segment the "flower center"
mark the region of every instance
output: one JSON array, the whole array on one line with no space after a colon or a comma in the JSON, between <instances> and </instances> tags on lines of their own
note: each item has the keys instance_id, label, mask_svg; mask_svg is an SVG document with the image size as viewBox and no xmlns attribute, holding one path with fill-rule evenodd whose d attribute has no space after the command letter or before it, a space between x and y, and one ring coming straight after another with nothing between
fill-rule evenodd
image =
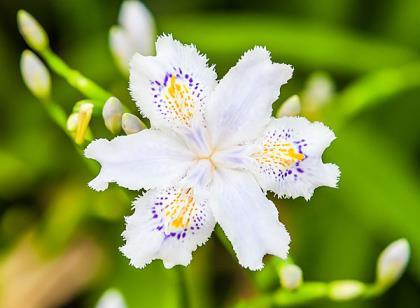
<instances>
[{"instance_id":1,"label":"flower center","mask_svg":"<svg viewBox=\"0 0 420 308\"><path fill-rule=\"evenodd\" d=\"M215 170L217 167L217 165L214 159L213 159L215 154L215 150L212 150L209 154L205 155L198 155L197 159L200 160L205 160L209 162L213 170Z\"/></svg>"}]
</instances>

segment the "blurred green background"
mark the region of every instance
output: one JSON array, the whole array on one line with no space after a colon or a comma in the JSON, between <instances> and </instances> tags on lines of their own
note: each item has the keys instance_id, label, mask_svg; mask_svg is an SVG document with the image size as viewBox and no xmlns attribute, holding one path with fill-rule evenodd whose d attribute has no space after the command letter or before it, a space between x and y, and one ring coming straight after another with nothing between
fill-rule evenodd
<instances>
[{"instance_id":1,"label":"blurred green background","mask_svg":"<svg viewBox=\"0 0 420 308\"><path fill-rule=\"evenodd\" d=\"M412 245L412 257L407 274L380 299L339 304L323 301L307 306L314 307L420 307L420 68L420 2L416 0L365 1L357 0L242 1L238 0L152 0L144 2L154 14L159 32L171 33L182 41L196 44L215 64L220 78L245 50L257 44L267 46L275 61L289 63L295 67L294 77L284 88L276 108L290 95L303 92L312 73L321 71L330 75L336 87L336 93L322 113L309 113L310 118L323 120L334 129L338 138L325 154L325 159L339 165L342 172L339 190L319 188L308 205L303 199L277 201L281 217L292 236L291 255L303 270L305 280L359 279L365 281L373 280L377 255L391 241L405 236ZM33 307L52 305L63 307L92 307L105 289L115 287L121 291L130 307L182 307L186 305L181 286L186 284L188 301L194 307L213 307L230 306L242 299L258 296L261 291L215 236L195 253L191 265L179 276L179 269L165 270L159 260L142 270L133 269L117 249L122 244L123 216L129 214L130 199L115 187L104 193L91 192L86 184L92 177L67 136L51 121L43 108L24 86L19 70L19 57L26 46L16 28L16 11L23 8L36 17L49 33L52 48L72 66L128 102L127 82L117 70L108 47L108 29L117 22L120 1L80 0L28 1L0 0L0 303L9 303L7 307ZM68 112L82 96L59 78L53 76L53 96ZM92 123L98 134L105 134L100 118ZM279 287L275 280L270 288Z\"/></svg>"}]
</instances>

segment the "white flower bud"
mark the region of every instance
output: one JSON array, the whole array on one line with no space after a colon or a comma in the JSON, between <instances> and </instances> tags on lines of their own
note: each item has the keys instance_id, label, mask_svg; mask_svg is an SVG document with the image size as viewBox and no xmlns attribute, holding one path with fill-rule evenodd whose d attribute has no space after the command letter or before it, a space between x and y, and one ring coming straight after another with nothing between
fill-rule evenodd
<instances>
[{"instance_id":1,"label":"white flower bud","mask_svg":"<svg viewBox=\"0 0 420 308\"><path fill-rule=\"evenodd\" d=\"M155 26L153 17L150 12L145 6L144 4L139 1L133 0L123 1L120 9L119 18L119 22L120 24L128 34L135 48L134 52L138 52L145 56L152 55L154 49L155 35Z\"/></svg>"},{"instance_id":2,"label":"white flower bud","mask_svg":"<svg viewBox=\"0 0 420 308\"><path fill-rule=\"evenodd\" d=\"M28 45L32 48L39 51L44 49L48 47L49 42L48 41L48 37L45 31L42 27L33 16L32 16L27 12L23 10L19 10L17 15L17 19L19 31L25 40Z\"/></svg>"},{"instance_id":3,"label":"white flower bud","mask_svg":"<svg viewBox=\"0 0 420 308\"><path fill-rule=\"evenodd\" d=\"M328 74L322 72L318 72L311 75L307 81L305 90L303 92L302 97L310 112L317 111L331 100L335 92L335 86L331 78Z\"/></svg>"},{"instance_id":4,"label":"white flower bud","mask_svg":"<svg viewBox=\"0 0 420 308\"><path fill-rule=\"evenodd\" d=\"M74 133L75 133L78 124L79 118L79 114L77 113L72 113L68 118L67 120L66 127L69 132Z\"/></svg>"},{"instance_id":5,"label":"white flower bud","mask_svg":"<svg viewBox=\"0 0 420 308\"><path fill-rule=\"evenodd\" d=\"M81 104L80 107L78 114L78 121L76 129L75 137L75 141L77 144L81 144L84 142L92 114L94 105L91 103L86 102L86 103Z\"/></svg>"},{"instance_id":6,"label":"white flower bud","mask_svg":"<svg viewBox=\"0 0 420 308\"><path fill-rule=\"evenodd\" d=\"M300 100L298 95L294 95L290 97L281 105L281 106L277 112L276 117L278 118L286 116L298 116L301 110L301 105Z\"/></svg>"},{"instance_id":7,"label":"white flower bud","mask_svg":"<svg viewBox=\"0 0 420 308\"><path fill-rule=\"evenodd\" d=\"M122 127L125 133L128 135L136 133L144 129L146 127L145 126L140 119L136 116L130 113L124 113L122 117Z\"/></svg>"},{"instance_id":8,"label":"white flower bud","mask_svg":"<svg viewBox=\"0 0 420 308\"><path fill-rule=\"evenodd\" d=\"M136 50L127 32L122 28L118 26L115 26L110 29L109 38L110 48L113 56L118 66L123 74L128 76L129 70L129 63Z\"/></svg>"},{"instance_id":9,"label":"white flower bud","mask_svg":"<svg viewBox=\"0 0 420 308\"><path fill-rule=\"evenodd\" d=\"M297 289L302 283L303 278L302 277L302 271L299 266L292 264L286 264L280 268L280 281L282 286L287 289Z\"/></svg>"},{"instance_id":10,"label":"white flower bud","mask_svg":"<svg viewBox=\"0 0 420 308\"><path fill-rule=\"evenodd\" d=\"M124 110L124 109L121 103L118 99L114 97L110 97L106 102L104 105L102 112L103 118L106 126L113 134L117 134L121 129L121 125L122 117Z\"/></svg>"},{"instance_id":11,"label":"white flower bud","mask_svg":"<svg viewBox=\"0 0 420 308\"><path fill-rule=\"evenodd\" d=\"M105 291L101 297L96 305L96 308L126 308L127 306L121 293L121 292L116 289L107 289L109 290Z\"/></svg>"},{"instance_id":12,"label":"white flower bud","mask_svg":"<svg viewBox=\"0 0 420 308\"><path fill-rule=\"evenodd\" d=\"M26 49L22 54L20 64L21 72L24 81L26 85L33 94L37 97L43 99L48 98L50 94L51 83L50 76L49 72L41 60L32 52Z\"/></svg>"},{"instance_id":13,"label":"white flower bud","mask_svg":"<svg viewBox=\"0 0 420 308\"><path fill-rule=\"evenodd\" d=\"M405 270L409 260L410 254L410 247L408 241L405 239L400 239L387 246L381 254L378 259L377 266L377 281L380 285L385 286L389 286L398 280L402 274Z\"/></svg>"},{"instance_id":14,"label":"white flower bud","mask_svg":"<svg viewBox=\"0 0 420 308\"><path fill-rule=\"evenodd\" d=\"M331 282L329 290L329 297L333 300L340 301L344 301L349 300L355 298L359 296L363 293L365 289L365 285L359 281L351 280L344 280L338 281Z\"/></svg>"}]
</instances>

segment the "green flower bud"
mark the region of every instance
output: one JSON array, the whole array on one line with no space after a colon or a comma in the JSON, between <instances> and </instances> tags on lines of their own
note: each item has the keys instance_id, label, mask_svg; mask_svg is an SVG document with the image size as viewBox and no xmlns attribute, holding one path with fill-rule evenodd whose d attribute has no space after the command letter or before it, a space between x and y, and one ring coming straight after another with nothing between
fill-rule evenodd
<instances>
[{"instance_id":1,"label":"green flower bud","mask_svg":"<svg viewBox=\"0 0 420 308\"><path fill-rule=\"evenodd\" d=\"M20 63L21 73L24 81L26 85L33 94L40 99L44 99L50 97L51 82L50 75L48 70L40 59L32 52L26 49L22 54Z\"/></svg>"},{"instance_id":2,"label":"green flower bud","mask_svg":"<svg viewBox=\"0 0 420 308\"><path fill-rule=\"evenodd\" d=\"M381 254L378 259L377 266L377 283L383 287L387 287L391 285L397 281L405 270L407 266L409 260L410 254L410 247L408 241L405 239L401 239L392 243L387 247L384 250Z\"/></svg>"},{"instance_id":3,"label":"green flower bud","mask_svg":"<svg viewBox=\"0 0 420 308\"><path fill-rule=\"evenodd\" d=\"M333 300L338 301L344 301L352 299L359 297L363 293L366 288L364 284L358 281L352 280L342 280L340 281L335 281L330 283L329 293L329 297Z\"/></svg>"},{"instance_id":4,"label":"green flower bud","mask_svg":"<svg viewBox=\"0 0 420 308\"><path fill-rule=\"evenodd\" d=\"M128 135L136 133L144 129L146 127L145 126L140 119L136 116L130 113L124 113L122 117L122 127L125 133Z\"/></svg>"},{"instance_id":5,"label":"green flower bud","mask_svg":"<svg viewBox=\"0 0 420 308\"><path fill-rule=\"evenodd\" d=\"M95 307L98 308L126 308L127 306L125 302L124 298L122 294L119 290L112 288L104 292L103 294L98 301Z\"/></svg>"},{"instance_id":6,"label":"green flower bud","mask_svg":"<svg viewBox=\"0 0 420 308\"><path fill-rule=\"evenodd\" d=\"M321 72L316 72L311 75L307 81L305 89L302 94L302 99L308 112L312 113L317 112L328 103L330 102L333 97L335 93L335 85L331 77L327 73Z\"/></svg>"},{"instance_id":7,"label":"green flower bud","mask_svg":"<svg viewBox=\"0 0 420 308\"><path fill-rule=\"evenodd\" d=\"M280 268L280 280L281 284L284 288L292 290L300 287L302 283L303 278L302 277L302 271L299 266L292 264L286 264Z\"/></svg>"},{"instance_id":8,"label":"green flower bud","mask_svg":"<svg viewBox=\"0 0 420 308\"><path fill-rule=\"evenodd\" d=\"M74 133L75 133L78 125L79 118L79 114L77 113L72 113L68 118L67 120L66 127L69 132Z\"/></svg>"},{"instance_id":9,"label":"green flower bud","mask_svg":"<svg viewBox=\"0 0 420 308\"><path fill-rule=\"evenodd\" d=\"M114 97L110 97L106 102L104 105L102 112L103 117L105 124L106 127L114 134L116 134L120 132L121 128L122 117L124 110L124 109L121 103L118 99Z\"/></svg>"},{"instance_id":10,"label":"green flower bud","mask_svg":"<svg viewBox=\"0 0 420 308\"><path fill-rule=\"evenodd\" d=\"M19 31L25 40L28 45L35 50L39 51L43 50L47 48L49 44L48 37L45 31L35 18L27 12L23 10L19 10L17 15L17 19Z\"/></svg>"},{"instance_id":11,"label":"green flower bud","mask_svg":"<svg viewBox=\"0 0 420 308\"><path fill-rule=\"evenodd\" d=\"M294 95L290 97L281 105L275 116L278 118L286 116L298 116L301 110L301 105L300 100L298 95Z\"/></svg>"}]
</instances>

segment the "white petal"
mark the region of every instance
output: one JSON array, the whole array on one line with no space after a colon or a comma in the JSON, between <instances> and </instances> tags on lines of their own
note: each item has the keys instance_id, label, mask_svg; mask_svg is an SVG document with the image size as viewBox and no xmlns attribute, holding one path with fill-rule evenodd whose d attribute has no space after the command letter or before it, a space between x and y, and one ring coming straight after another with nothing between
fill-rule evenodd
<instances>
[{"instance_id":1,"label":"white petal","mask_svg":"<svg viewBox=\"0 0 420 308\"><path fill-rule=\"evenodd\" d=\"M205 243L210 236L215 226L215 222L210 210L206 201L197 196L192 188L172 187L164 190L151 190L134 202L135 212L126 219L126 229L123 234L126 244L119 250L131 260L131 264L140 269L155 259L163 260L165 267L169 268L179 264L186 266L191 260L193 251L199 246Z\"/></svg>"},{"instance_id":2,"label":"white petal","mask_svg":"<svg viewBox=\"0 0 420 308\"><path fill-rule=\"evenodd\" d=\"M206 119L212 134L213 142L220 147L239 144L257 137L268 123L272 112L272 104L278 97L280 93L280 86L284 84L291 78L293 69L290 65L273 63L271 61L269 53L265 48L257 47L245 53L235 66L226 75L219 83L211 97L211 101L207 108Z\"/></svg>"},{"instance_id":3,"label":"white petal","mask_svg":"<svg viewBox=\"0 0 420 308\"><path fill-rule=\"evenodd\" d=\"M136 190L143 188L166 187L184 175L193 162L193 156L179 139L172 133L148 129L138 133L126 136L119 136L110 141L103 139L99 139L92 142L85 150L85 156L97 160L101 165L101 170L97 177L89 183L90 187L97 190L103 190L108 187L108 183L115 182L121 186L131 189Z\"/></svg>"},{"instance_id":4,"label":"white petal","mask_svg":"<svg viewBox=\"0 0 420 308\"><path fill-rule=\"evenodd\" d=\"M202 117L204 105L207 101L209 94L213 89L216 83L216 74L213 67L207 65L207 58L199 53L193 45L184 45L169 36L160 36L156 42L157 55L153 57L147 57L137 54L133 57L130 67L130 89L132 96L143 115L150 119L152 127L173 127L190 126L194 116Z\"/></svg>"},{"instance_id":5,"label":"white petal","mask_svg":"<svg viewBox=\"0 0 420 308\"><path fill-rule=\"evenodd\" d=\"M182 179L181 184L201 189L205 189L211 180L213 170L213 166L208 159L199 159L188 171L186 177Z\"/></svg>"},{"instance_id":6,"label":"white petal","mask_svg":"<svg viewBox=\"0 0 420 308\"><path fill-rule=\"evenodd\" d=\"M273 203L269 201L259 187L252 175L243 171L225 169L215 175L210 192L209 204L216 220L221 226L232 244L241 265L252 270L260 269L264 266L262 260L265 254L272 254L282 258L286 258L289 246L290 238L283 224L279 223L277 209Z\"/></svg>"},{"instance_id":7,"label":"white petal","mask_svg":"<svg viewBox=\"0 0 420 308\"><path fill-rule=\"evenodd\" d=\"M336 187L340 172L337 166L333 164L323 164L321 157L323 152L335 138L334 133L327 127L319 122L310 123L307 119L300 117L285 117L278 119L273 119L267 127L262 137L257 141L257 145L261 146L261 150L253 154L254 162L253 170L262 188L266 190L270 190L282 197L291 197L295 198L301 196L308 200L312 196L314 189L320 186Z\"/></svg>"},{"instance_id":8,"label":"white petal","mask_svg":"<svg viewBox=\"0 0 420 308\"><path fill-rule=\"evenodd\" d=\"M155 26L153 17L150 12L141 1L129 0L122 3L119 16L119 22L127 32L133 45L135 46L135 51L147 56L153 54L153 45L155 38Z\"/></svg>"}]
</instances>

